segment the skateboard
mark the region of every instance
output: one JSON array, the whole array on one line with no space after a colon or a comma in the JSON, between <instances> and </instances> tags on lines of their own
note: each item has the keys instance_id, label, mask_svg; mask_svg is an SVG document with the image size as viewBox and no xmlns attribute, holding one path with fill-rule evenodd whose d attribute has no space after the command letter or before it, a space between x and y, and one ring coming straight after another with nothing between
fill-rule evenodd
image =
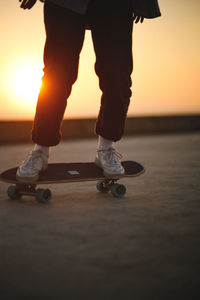
<instances>
[{"instance_id":1,"label":"skateboard","mask_svg":"<svg viewBox=\"0 0 200 300\"><path fill-rule=\"evenodd\" d=\"M40 188L36 189L36 185L40 185L76 182L93 181L97 181L96 187L99 192L106 193L110 191L114 197L120 198L124 196L126 192L126 187L122 184L117 183L118 179L109 179L104 177L102 169L98 167L92 162L85 163L53 163L49 164L47 170L44 172L40 173L39 180L31 182L22 182L16 180L16 175L17 167L4 171L0 176L0 180L4 182L13 184L8 187L7 193L10 198L14 200L18 200L24 195L34 196L38 202L47 203L51 200L52 194L50 189L42 189ZM123 161L122 164L125 170L125 177L133 177L142 174L145 170L141 164L134 161Z\"/></svg>"}]
</instances>

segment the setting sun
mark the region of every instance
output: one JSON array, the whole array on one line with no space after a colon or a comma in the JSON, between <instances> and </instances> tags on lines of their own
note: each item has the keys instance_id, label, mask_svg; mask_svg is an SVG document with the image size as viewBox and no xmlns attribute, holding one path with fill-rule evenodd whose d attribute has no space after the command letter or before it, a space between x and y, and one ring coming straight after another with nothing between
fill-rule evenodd
<instances>
[{"instance_id":1,"label":"setting sun","mask_svg":"<svg viewBox=\"0 0 200 300\"><path fill-rule=\"evenodd\" d=\"M23 104L27 103L27 105L31 105L36 103L37 96L41 85L42 70L41 70L40 66L32 64L26 64L21 67L14 72L11 78L11 87L16 96L22 101L23 101Z\"/></svg>"},{"instance_id":2,"label":"setting sun","mask_svg":"<svg viewBox=\"0 0 200 300\"><path fill-rule=\"evenodd\" d=\"M40 60L36 57L26 57L22 58L20 57L16 57L16 60L10 61L10 62L6 69L3 77L2 84L4 94L7 99L8 110L10 115L14 114L15 118L22 115L28 115L32 117L34 112L37 101L39 91L41 84L41 79L43 74L42 70L43 66ZM15 110L19 113L15 114L14 113Z\"/></svg>"}]
</instances>

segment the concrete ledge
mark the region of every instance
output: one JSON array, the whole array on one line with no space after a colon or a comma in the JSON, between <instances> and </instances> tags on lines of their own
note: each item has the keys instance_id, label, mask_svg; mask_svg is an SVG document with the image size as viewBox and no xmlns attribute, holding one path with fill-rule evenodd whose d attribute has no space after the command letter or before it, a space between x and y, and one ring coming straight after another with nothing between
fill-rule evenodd
<instances>
[{"instance_id":1,"label":"concrete ledge","mask_svg":"<svg viewBox=\"0 0 200 300\"><path fill-rule=\"evenodd\" d=\"M200 130L200 115L180 115L178 116L166 116L144 117L132 117L128 118L126 122L125 135L157 134L195 132ZM31 141L30 135L32 126L32 121L0 121L0 144L25 143ZM62 126L62 130L63 140L70 139L75 139L90 138L95 137L94 128L96 120L92 118L93 119L74 119L64 120Z\"/></svg>"}]
</instances>

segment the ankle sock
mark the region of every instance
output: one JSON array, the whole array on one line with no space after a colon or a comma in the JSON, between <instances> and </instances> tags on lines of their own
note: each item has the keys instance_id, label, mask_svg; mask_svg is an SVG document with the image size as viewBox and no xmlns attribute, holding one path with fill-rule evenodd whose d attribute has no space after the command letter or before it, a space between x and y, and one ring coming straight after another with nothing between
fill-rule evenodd
<instances>
[{"instance_id":1,"label":"ankle sock","mask_svg":"<svg viewBox=\"0 0 200 300\"><path fill-rule=\"evenodd\" d=\"M106 139L101 136L99 136L97 148L97 150L107 150L112 147L113 141L109 140Z\"/></svg>"},{"instance_id":2,"label":"ankle sock","mask_svg":"<svg viewBox=\"0 0 200 300\"><path fill-rule=\"evenodd\" d=\"M50 147L43 146L36 144L34 148L34 150L38 150L42 151L45 155L49 157Z\"/></svg>"}]
</instances>

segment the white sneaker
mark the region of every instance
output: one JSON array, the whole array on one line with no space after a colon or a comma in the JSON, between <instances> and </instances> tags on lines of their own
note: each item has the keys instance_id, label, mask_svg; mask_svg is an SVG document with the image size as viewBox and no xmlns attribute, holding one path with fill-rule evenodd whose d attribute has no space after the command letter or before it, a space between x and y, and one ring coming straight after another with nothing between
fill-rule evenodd
<instances>
[{"instance_id":1,"label":"white sneaker","mask_svg":"<svg viewBox=\"0 0 200 300\"><path fill-rule=\"evenodd\" d=\"M123 156L114 149L115 148L111 148L107 150L97 150L97 153L95 159L95 163L96 165L104 170L104 176L110 179L118 179L122 178L125 174L125 171L120 161L120 160L122 157Z\"/></svg>"},{"instance_id":2,"label":"white sneaker","mask_svg":"<svg viewBox=\"0 0 200 300\"><path fill-rule=\"evenodd\" d=\"M23 161L19 168L17 170L16 177L18 181L37 181L39 178L39 173L42 171L46 170L48 165L48 156L43 153L42 151L38 150L33 150L29 155L25 161Z\"/></svg>"}]
</instances>

